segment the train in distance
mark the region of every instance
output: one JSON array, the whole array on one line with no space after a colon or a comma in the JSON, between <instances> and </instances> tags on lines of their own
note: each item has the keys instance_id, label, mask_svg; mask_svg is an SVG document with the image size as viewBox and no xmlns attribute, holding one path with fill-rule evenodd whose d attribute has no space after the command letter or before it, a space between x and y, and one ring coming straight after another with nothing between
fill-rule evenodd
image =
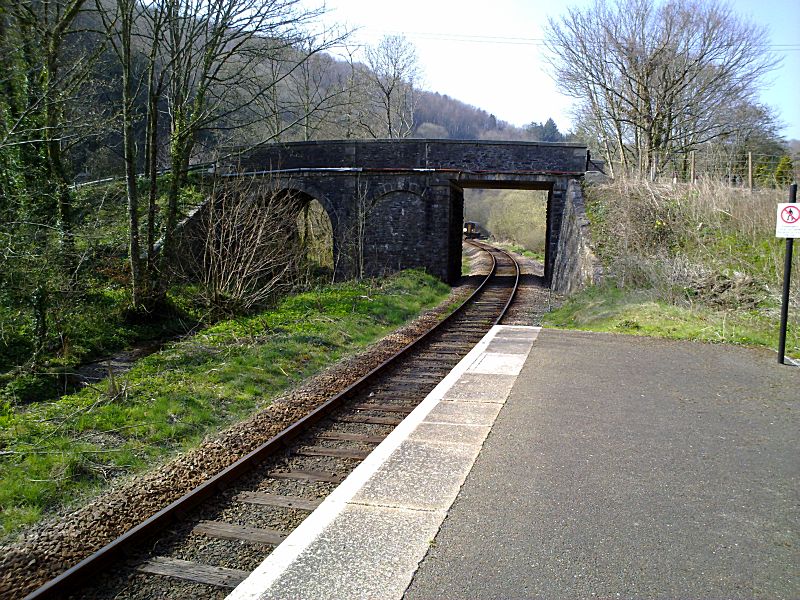
<instances>
[{"instance_id":1,"label":"train in distance","mask_svg":"<svg viewBox=\"0 0 800 600\"><path fill-rule=\"evenodd\" d=\"M489 232L477 222L469 221L465 221L463 229L464 239L488 239L489 235Z\"/></svg>"}]
</instances>

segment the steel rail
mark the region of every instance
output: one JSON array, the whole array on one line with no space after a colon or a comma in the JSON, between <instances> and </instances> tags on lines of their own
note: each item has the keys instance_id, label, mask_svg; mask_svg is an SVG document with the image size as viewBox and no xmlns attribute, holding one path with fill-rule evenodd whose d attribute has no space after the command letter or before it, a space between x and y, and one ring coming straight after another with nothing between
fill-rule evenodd
<instances>
[{"instance_id":1,"label":"steel rail","mask_svg":"<svg viewBox=\"0 0 800 600\"><path fill-rule=\"evenodd\" d=\"M501 312L500 316L495 320L494 325L499 325L505 316L514 299L519 286L520 272L519 263L510 253L503 249L497 248L501 252L510 258L515 268L515 279L512 291L504 307Z\"/></svg>"},{"instance_id":2,"label":"steel rail","mask_svg":"<svg viewBox=\"0 0 800 600\"><path fill-rule=\"evenodd\" d=\"M271 454L286 447L300 436L306 429L322 420L349 397L362 389L375 377L452 321L482 292L497 270L497 260L489 250L481 248L492 257L492 269L476 289L449 315L361 378L267 441L216 474L209 479L67 570L27 595L23 600L41 600L62 597L76 588L91 575L117 560L139 542L151 536L171 523L182 518L188 512L221 491L265 460ZM519 266L513 261L516 266L517 278L512 295L512 299L519 279ZM503 310L503 315L511 302L510 298Z\"/></svg>"},{"instance_id":3,"label":"steel rail","mask_svg":"<svg viewBox=\"0 0 800 600\"><path fill-rule=\"evenodd\" d=\"M511 260L515 270L515 279L512 291L503 309L493 323L494 326L501 324L501 323L514 299L519 286L520 272L519 262L508 252L504 249L491 246L472 240L465 240L466 243L489 253L494 260L494 257L488 249L496 250L506 255Z\"/></svg>"}]
</instances>

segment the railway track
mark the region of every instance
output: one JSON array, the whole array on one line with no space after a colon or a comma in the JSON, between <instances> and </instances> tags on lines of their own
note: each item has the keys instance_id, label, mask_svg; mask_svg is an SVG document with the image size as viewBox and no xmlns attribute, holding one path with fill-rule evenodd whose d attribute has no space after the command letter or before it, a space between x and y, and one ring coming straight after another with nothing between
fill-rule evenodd
<instances>
[{"instance_id":1,"label":"railway track","mask_svg":"<svg viewBox=\"0 0 800 600\"><path fill-rule=\"evenodd\" d=\"M449 317L379 367L264 444L110 544L27 596L26 600L49 598L118 598L141 599L183 597L223 598L243 579L357 466L495 324L499 324L512 302L519 280L519 266L509 254L477 242L469 242L491 254L493 266L490 274L464 304Z\"/></svg>"}]
</instances>

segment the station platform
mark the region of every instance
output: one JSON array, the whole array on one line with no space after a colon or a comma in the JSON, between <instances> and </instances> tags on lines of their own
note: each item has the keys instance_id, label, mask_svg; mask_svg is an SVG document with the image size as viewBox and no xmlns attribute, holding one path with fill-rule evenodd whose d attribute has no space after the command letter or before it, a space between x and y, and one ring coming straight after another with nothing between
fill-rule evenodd
<instances>
[{"instance_id":1,"label":"station platform","mask_svg":"<svg viewBox=\"0 0 800 600\"><path fill-rule=\"evenodd\" d=\"M800 598L800 467L796 446L800 429L800 369L780 365L769 351L616 335L506 326L495 327L382 443L228 598L232 600L272 599L581 598Z\"/></svg>"}]
</instances>

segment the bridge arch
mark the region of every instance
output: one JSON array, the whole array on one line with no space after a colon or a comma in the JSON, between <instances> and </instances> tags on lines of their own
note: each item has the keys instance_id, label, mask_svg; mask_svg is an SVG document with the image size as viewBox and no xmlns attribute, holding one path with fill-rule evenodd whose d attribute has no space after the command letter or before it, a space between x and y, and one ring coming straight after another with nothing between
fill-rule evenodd
<instances>
[{"instance_id":1,"label":"bridge arch","mask_svg":"<svg viewBox=\"0 0 800 600\"><path fill-rule=\"evenodd\" d=\"M283 194L297 198L304 202L315 200L322 206L331 222L333 223L337 220L336 203L331 201L323 190L314 185L312 181L302 180L303 181L281 180L277 180L271 184L270 188L274 193Z\"/></svg>"},{"instance_id":2,"label":"bridge arch","mask_svg":"<svg viewBox=\"0 0 800 600\"><path fill-rule=\"evenodd\" d=\"M425 201L424 190L417 186L408 185L395 189L382 188L369 203L365 217L363 244L363 274L367 276L381 276L399 269L418 266L423 268L426 262L423 256L409 254L407 250L420 235L419 227L430 221L430 205Z\"/></svg>"}]
</instances>

